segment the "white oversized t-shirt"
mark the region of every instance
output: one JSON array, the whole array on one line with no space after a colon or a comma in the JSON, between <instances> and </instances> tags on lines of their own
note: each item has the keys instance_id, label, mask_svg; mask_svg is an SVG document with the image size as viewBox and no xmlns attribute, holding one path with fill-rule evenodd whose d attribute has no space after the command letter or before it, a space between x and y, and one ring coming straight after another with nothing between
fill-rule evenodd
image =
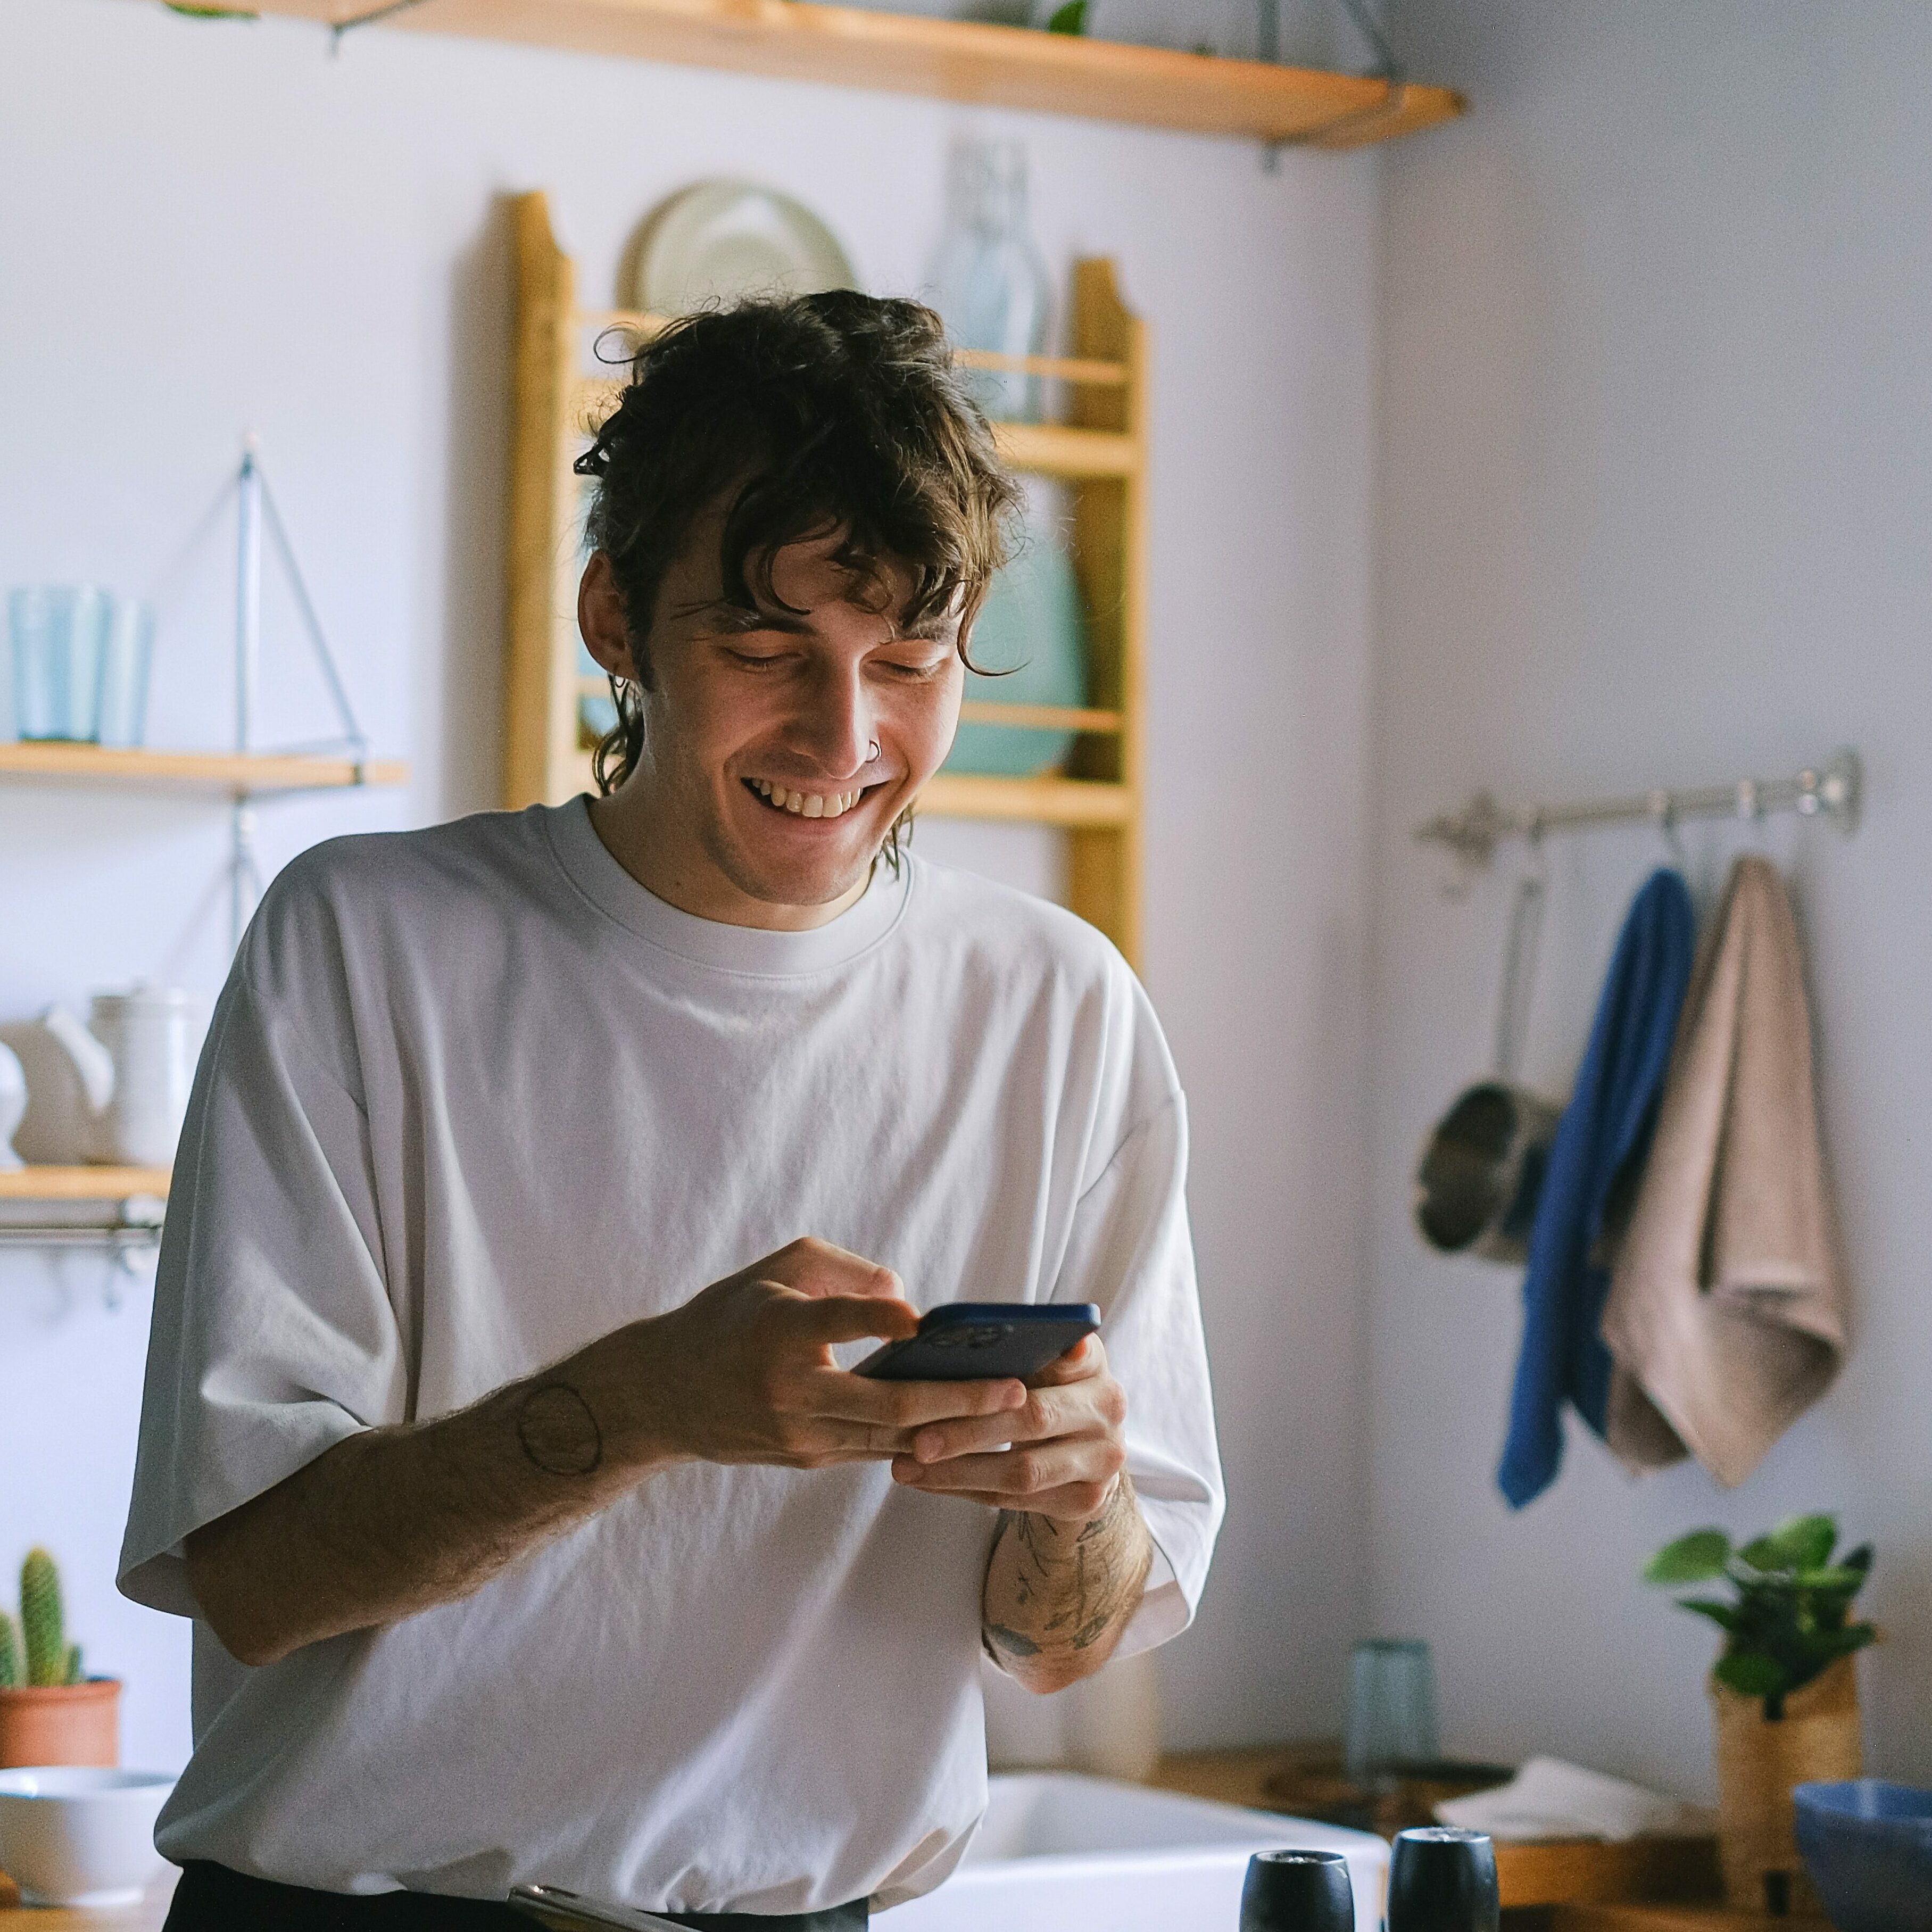
<instances>
[{"instance_id":1,"label":"white oversized t-shirt","mask_svg":"<svg viewBox=\"0 0 1932 1932\"><path fill-rule=\"evenodd\" d=\"M891 1266L921 1309L951 1300L1098 1302L1112 1367L1128 1393L1130 1467L1160 1555L1124 1648L1158 1643L1186 1625L1202 1584L1222 1504L1185 1203L1183 1098L1145 994L1111 945L1067 913L969 875L910 860L826 926L800 934L737 928L686 915L647 893L604 850L582 801L320 846L286 868L263 902L216 1012L178 1157L160 1272L122 1588L140 1602L192 1616L182 1540L360 1430L448 1413L809 1233ZM799 1471L692 1463L653 1476L590 1521L532 1551L467 1599L244 1668L196 1626L194 1756L161 1818L163 1852L316 1888L494 1896L534 1880L650 1910L784 1912L920 1894L956 1864L985 1803L979 1604L993 1512L895 1486L884 1464Z\"/></svg>"}]
</instances>

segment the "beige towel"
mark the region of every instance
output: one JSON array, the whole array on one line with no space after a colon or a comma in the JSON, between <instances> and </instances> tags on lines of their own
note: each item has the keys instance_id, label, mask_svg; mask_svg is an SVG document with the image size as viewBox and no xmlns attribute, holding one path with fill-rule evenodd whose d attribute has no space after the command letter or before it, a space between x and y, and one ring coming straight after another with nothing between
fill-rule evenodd
<instances>
[{"instance_id":1,"label":"beige towel","mask_svg":"<svg viewBox=\"0 0 1932 1932\"><path fill-rule=\"evenodd\" d=\"M1602 1331L1616 1362L1606 1424L1611 1448L1634 1470L1660 1467L1689 1452L1726 1486L1743 1481L1790 1424L1832 1383L1850 1343L1845 1287L1819 1140L1802 956L1792 911L1776 869L1762 857L1739 860L1694 964L1644 1177L1616 1262Z\"/></svg>"}]
</instances>

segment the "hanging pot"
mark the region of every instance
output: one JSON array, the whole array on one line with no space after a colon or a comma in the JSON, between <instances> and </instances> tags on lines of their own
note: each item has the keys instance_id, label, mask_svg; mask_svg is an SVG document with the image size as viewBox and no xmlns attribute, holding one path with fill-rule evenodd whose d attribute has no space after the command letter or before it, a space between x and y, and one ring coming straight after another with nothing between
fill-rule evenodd
<instances>
[{"instance_id":1,"label":"hanging pot","mask_svg":"<svg viewBox=\"0 0 1932 1932\"><path fill-rule=\"evenodd\" d=\"M1464 1090L1429 1137L1416 1175L1414 1210L1418 1228L1431 1246L1446 1253L1466 1253L1510 1265L1524 1263L1548 1156L1562 1109L1552 1102L1512 1083L1490 1080Z\"/></svg>"},{"instance_id":2,"label":"hanging pot","mask_svg":"<svg viewBox=\"0 0 1932 1932\"><path fill-rule=\"evenodd\" d=\"M1544 890L1540 877L1526 874L1518 884L1512 910L1498 1018L1494 1076L1463 1090L1430 1135L1417 1170L1413 1206L1418 1229L1431 1246L1446 1253L1468 1253L1509 1265L1524 1263L1550 1150L1562 1108L1518 1084L1514 1077L1526 1027Z\"/></svg>"},{"instance_id":3,"label":"hanging pot","mask_svg":"<svg viewBox=\"0 0 1932 1932\"><path fill-rule=\"evenodd\" d=\"M1862 1770L1860 1713L1853 1661L1845 1657L1783 1700L1784 1716L1775 1720L1766 1718L1764 1699L1738 1694L1713 1678L1708 1688L1714 1711L1720 1855L1726 1901L1735 1910L1823 1917L1823 1906L1810 1886L1795 1839L1792 1790L1801 1782L1855 1780Z\"/></svg>"}]
</instances>

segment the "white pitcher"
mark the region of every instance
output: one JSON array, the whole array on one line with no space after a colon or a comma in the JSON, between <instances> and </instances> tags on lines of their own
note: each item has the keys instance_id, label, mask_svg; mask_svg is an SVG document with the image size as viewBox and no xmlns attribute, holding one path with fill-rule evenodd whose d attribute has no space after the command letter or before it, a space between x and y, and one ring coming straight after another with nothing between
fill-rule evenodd
<instances>
[{"instance_id":1,"label":"white pitcher","mask_svg":"<svg viewBox=\"0 0 1932 1932\"><path fill-rule=\"evenodd\" d=\"M9 1047L0 1043L0 1170L18 1168L24 1162L12 1144L12 1138L25 1114L28 1093L21 1062Z\"/></svg>"},{"instance_id":2,"label":"white pitcher","mask_svg":"<svg viewBox=\"0 0 1932 1932\"><path fill-rule=\"evenodd\" d=\"M196 1001L187 992L138 985L128 992L97 994L92 1000L88 1026L62 1006L50 1006L42 1017L44 1030L63 1049L80 1082L86 1107L89 1157L95 1161L166 1168L172 1163L194 1076L196 1047Z\"/></svg>"}]
</instances>

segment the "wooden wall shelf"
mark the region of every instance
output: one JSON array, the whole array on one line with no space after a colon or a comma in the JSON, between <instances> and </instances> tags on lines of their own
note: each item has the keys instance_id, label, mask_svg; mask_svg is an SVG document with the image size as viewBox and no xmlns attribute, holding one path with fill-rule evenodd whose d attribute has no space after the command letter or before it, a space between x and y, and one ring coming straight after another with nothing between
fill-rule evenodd
<instances>
[{"instance_id":1,"label":"wooden wall shelf","mask_svg":"<svg viewBox=\"0 0 1932 1932\"><path fill-rule=\"evenodd\" d=\"M22 780L161 785L180 789L251 794L400 785L408 782L408 766L400 762L272 754L202 753L105 747L80 742L0 742L0 778Z\"/></svg>"},{"instance_id":2,"label":"wooden wall shelf","mask_svg":"<svg viewBox=\"0 0 1932 1932\"><path fill-rule=\"evenodd\" d=\"M914 805L916 814L1030 823L1069 829L1125 827L1134 818L1132 795L1124 784L1053 776L1020 778L941 772L927 782Z\"/></svg>"},{"instance_id":3,"label":"wooden wall shelf","mask_svg":"<svg viewBox=\"0 0 1932 1932\"><path fill-rule=\"evenodd\" d=\"M1455 91L996 26L784 0L420 0L384 20L385 28L520 44L1264 141L1348 148L1410 134L1463 113L1466 104ZM340 24L375 10L374 0L257 0L261 12Z\"/></svg>"},{"instance_id":4,"label":"wooden wall shelf","mask_svg":"<svg viewBox=\"0 0 1932 1932\"><path fill-rule=\"evenodd\" d=\"M1142 667L1144 555L1142 521L1145 452L1146 327L1122 302L1111 261L1095 259L1075 265L1070 356L1018 358L970 352L959 358L985 368L1024 366L1067 386L1068 422L994 425L1000 455L1012 468L1064 478L1071 484L1073 566L1090 619L1087 650L1094 702L1075 708L977 701L963 708L966 722L1076 734L1068 775L1021 778L941 771L928 782L914 806L921 815L1040 824L1067 832L1068 903L1136 962L1140 924ZM584 368L590 342L610 327L647 336L664 324L659 317L577 305L574 266L556 244L544 196L530 193L516 200L516 305L502 803L513 810L537 801L559 803L592 787L582 706L606 692L603 679L585 674L575 616L580 485L571 466L579 448L619 400L622 384ZM863 14L855 20L924 27L948 24ZM769 0L784 11L814 15L828 10Z\"/></svg>"},{"instance_id":5,"label":"wooden wall shelf","mask_svg":"<svg viewBox=\"0 0 1932 1932\"><path fill-rule=\"evenodd\" d=\"M29 1165L18 1168L0 1169L0 1201L107 1202L141 1196L166 1197L172 1177L170 1168L97 1166Z\"/></svg>"}]
</instances>

